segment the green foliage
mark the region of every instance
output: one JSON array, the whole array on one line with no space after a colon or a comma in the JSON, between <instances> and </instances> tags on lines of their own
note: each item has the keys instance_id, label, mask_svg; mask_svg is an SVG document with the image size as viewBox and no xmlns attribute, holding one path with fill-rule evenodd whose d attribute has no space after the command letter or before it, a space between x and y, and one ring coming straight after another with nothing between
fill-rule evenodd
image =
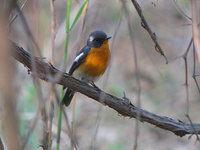
<instances>
[{"instance_id":1,"label":"green foliage","mask_svg":"<svg viewBox=\"0 0 200 150\"><path fill-rule=\"evenodd\" d=\"M69 34L70 20L70 14L71 4L71 0L68 0L67 10L66 19L66 33L65 44L65 48L64 55L63 64L65 64L67 58L68 46L69 38ZM66 68L66 66L64 69L65 72Z\"/></svg>"},{"instance_id":2,"label":"green foliage","mask_svg":"<svg viewBox=\"0 0 200 150\"><path fill-rule=\"evenodd\" d=\"M61 133L62 119L62 105L59 106L58 115L58 122L57 135L57 142L58 140L56 150L59 150L60 142L59 144L60 140ZM64 92L63 87L62 85L61 92L61 100L63 98Z\"/></svg>"}]
</instances>

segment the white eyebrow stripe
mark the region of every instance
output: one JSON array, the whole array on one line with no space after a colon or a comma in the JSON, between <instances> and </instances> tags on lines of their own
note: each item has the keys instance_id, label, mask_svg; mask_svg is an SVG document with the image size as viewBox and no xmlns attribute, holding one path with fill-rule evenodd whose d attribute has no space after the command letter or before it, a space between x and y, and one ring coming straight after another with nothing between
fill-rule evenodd
<instances>
[{"instance_id":1,"label":"white eyebrow stripe","mask_svg":"<svg viewBox=\"0 0 200 150\"><path fill-rule=\"evenodd\" d=\"M74 60L74 62L78 62L80 58L85 54L83 52L79 54Z\"/></svg>"},{"instance_id":2,"label":"white eyebrow stripe","mask_svg":"<svg viewBox=\"0 0 200 150\"><path fill-rule=\"evenodd\" d=\"M89 41L91 41L92 42L94 38L92 35L89 39Z\"/></svg>"}]
</instances>

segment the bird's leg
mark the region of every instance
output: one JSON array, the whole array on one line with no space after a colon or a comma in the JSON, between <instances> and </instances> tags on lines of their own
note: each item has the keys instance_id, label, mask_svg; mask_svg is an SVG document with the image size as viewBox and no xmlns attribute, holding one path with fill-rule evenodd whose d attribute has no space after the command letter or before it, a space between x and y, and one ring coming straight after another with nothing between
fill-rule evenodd
<instances>
[{"instance_id":1,"label":"bird's leg","mask_svg":"<svg viewBox=\"0 0 200 150\"><path fill-rule=\"evenodd\" d=\"M89 84L95 88L99 91L101 91L100 88L97 87L93 81L86 80L83 76L81 79L81 80L86 83Z\"/></svg>"},{"instance_id":2,"label":"bird's leg","mask_svg":"<svg viewBox=\"0 0 200 150\"><path fill-rule=\"evenodd\" d=\"M90 81L90 84L99 91L101 91L100 88L97 87L93 81Z\"/></svg>"},{"instance_id":3,"label":"bird's leg","mask_svg":"<svg viewBox=\"0 0 200 150\"><path fill-rule=\"evenodd\" d=\"M88 84L89 82L90 81L86 80L83 76L81 79L84 83Z\"/></svg>"}]
</instances>

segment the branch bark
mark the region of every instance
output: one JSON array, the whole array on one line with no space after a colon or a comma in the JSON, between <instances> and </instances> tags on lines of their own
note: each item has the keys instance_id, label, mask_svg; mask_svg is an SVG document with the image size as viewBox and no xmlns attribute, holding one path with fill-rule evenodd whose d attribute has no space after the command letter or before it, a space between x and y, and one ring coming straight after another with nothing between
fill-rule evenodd
<instances>
[{"instance_id":1,"label":"branch bark","mask_svg":"<svg viewBox=\"0 0 200 150\"><path fill-rule=\"evenodd\" d=\"M35 74L33 74L33 75L38 77L43 80L57 84L63 85L83 94L91 98L96 101L105 105L113 109L123 116L125 117L136 118L137 120L137 114L140 114L140 121L142 122L146 122L162 129L170 131L177 135L181 137L187 134L200 134L200 124L196 124L194 123L191 125L190 123L186 123L179 120L177 121L165 116L161 116L147 111L139 108L133 105L128 99L120 98L116 97L101 90L93 87L57 69L52 65L43 61L43 58L37 57L32 57L35 62L36 66ZM32 71L31 64L31 54L26 51L21 47L18 46L14 43L12 43L12 56L18 61L26 66L29 70L30 71Z\"/></svg>"},{"instance_id":2,"label":"branch bark","mask_svg":"<svg viewBox=\"0 0 200 150\"><path fill-rule=\"evenodd\" d=\"M161 54L165 59L166 60L166 64L168 64L168 60L157 40L157 38L156 34L152 31L147 22L143 14L142 10L140 6L136 0L131 0L138 14L141 19L141 24L144 29L146 29L146 30L150 36L153 41L155 45L155 50Z\"/></svg>"}]
</instances>

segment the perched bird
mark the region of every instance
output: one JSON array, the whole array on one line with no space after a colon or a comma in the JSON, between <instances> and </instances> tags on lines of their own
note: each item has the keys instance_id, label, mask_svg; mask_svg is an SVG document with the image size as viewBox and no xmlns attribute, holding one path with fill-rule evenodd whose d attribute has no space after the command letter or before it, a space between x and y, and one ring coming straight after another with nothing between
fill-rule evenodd
<instances>
[{"instance_id":1,"label":"perched bird","mask_svg":"<svg viewBox=\"0 0 200 150\"><path fill-rule=\"evenodd\" d=\"M101 31L94 31L89 35L86 46L82 48L74 60L69 71L69 75L72 75L76 77L81 78L80 79L92 84L95 87L94 82L95 81L102 75L103 75L109 63L110 58L109 39L112 37L108 37L105 32ZM74 95L75 91L69 88L68 88L63 98L62 103L66 105L68 107Z\"/></svg>"}]
</instances>

